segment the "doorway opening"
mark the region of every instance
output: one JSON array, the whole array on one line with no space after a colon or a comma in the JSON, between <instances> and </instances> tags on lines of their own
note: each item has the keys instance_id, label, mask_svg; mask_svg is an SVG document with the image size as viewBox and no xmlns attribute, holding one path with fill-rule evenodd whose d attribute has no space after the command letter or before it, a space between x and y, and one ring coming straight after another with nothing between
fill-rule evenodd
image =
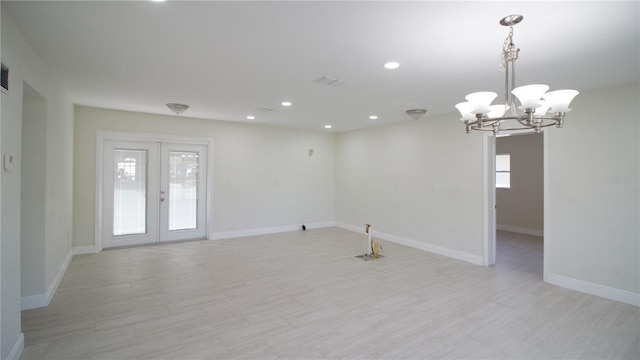
<instances>
[{"instance_id":1,"label":"doorway opening","mask_svg":"<svg viewBox=\"0 0 640 360\"><path fill-rule=\"evenodd\" d=\"M547 257L545 251L549 244L548 213L549 132L545 130L540 134L532 132L506 132L502 137L484 136L485 162L485 266L496 265L518 267L543 278L546 282L547 272ZM500 164L496 164L496 155L510 155L508 156L498 156ZM509 159L510 163L505 166L504 159ZM496 173L500 184L496 185ZM500 249L496 248L499 243Z\"/></svg>"}]
</instances>

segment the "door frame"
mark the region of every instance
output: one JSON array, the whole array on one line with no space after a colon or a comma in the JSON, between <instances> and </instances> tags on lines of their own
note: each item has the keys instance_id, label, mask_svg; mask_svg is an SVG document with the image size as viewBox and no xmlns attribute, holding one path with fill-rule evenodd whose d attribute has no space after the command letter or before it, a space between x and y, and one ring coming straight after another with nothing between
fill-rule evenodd
<instances>
[{"instance_id":1,"label":"door frame","mask_svg":"<svg viewBox=\"0 0 640 360\"><path fill-rule=\"evenodd\" d=\"M483 266L489 266L494 265L496 261L496 217L495 212L496 200L495 177L495 168L496 142L493 133L485 133L483 139L483 181L484 185L483 198L484 219L483 242L484 255L483 258ZM550 153L550 133L549 128L542 129L543 143L543 281L548 283L548 274L550 253L550 245L552 241L550 221L551 217L550 207L549 186L550 164L549 165ZM505 131L500 133L511 136L531 134L535 132L532 130L521 131Z\"/></svg>"},{"instance_id":2,"label":"door frame","mask_svg":"<svg viewBox=\"0 0 640 360\"><path fill-rule=\"evenodd\" d=\"M162 134L129 132L102 130L98 130L96 138L96 174L95 207L94 250L96 253L102 251L103 247L102 231L103 227L103 188L104 142L108 140L117 141L132 141L185 144L206 146L207 159L206 204L206 217L205 232L207 240L212 239L213 227L213 179L214 173L213 169L214 149L214 140L211 138L178 136Z\"/></svg>"}]
</instances>

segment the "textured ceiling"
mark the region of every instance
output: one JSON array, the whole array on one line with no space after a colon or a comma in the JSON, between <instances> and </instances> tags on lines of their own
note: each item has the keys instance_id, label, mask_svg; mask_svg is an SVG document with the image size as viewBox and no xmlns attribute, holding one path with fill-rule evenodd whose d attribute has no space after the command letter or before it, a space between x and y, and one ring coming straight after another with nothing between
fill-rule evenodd
<instances>
[{"instance_id":1,"label":"textured ceiling","mask_svg":"<svg viewBox=\"0 0 640 360\"><path fill-rule=\"evenodd\" d=\"M580 90L638 81L640 64L639 2L434 2L328 2L218 2L169 0L163 3L147 1L78 1L72 2L2 1L3 10L8 12L75 104L171 115L165 104L169 102L185 103L191 106L182 116L300 128L322 131L325 124L332 124L335 132L412 120L404 111L415 107L429 110L424 117L450 113L453 121L457 119L454 107L469 92L486 90L503 93L503 74L499 69L499 57L508 29L497 24L501 17L515 13L524 15L524 21L515 27L515 43L520 49L517 84L546 83L553 89L572 88ZM326 76L346 82L341 86L318 85L313 80ZM398 70L386 70L382 64L391 60L400 62ZM286 109L279 104L285 99L294 105ZM379 115L377 120L368 119L372 114ZM256 120L247 120L246 115L254 115Z\"/></svg>"}]
</instances>

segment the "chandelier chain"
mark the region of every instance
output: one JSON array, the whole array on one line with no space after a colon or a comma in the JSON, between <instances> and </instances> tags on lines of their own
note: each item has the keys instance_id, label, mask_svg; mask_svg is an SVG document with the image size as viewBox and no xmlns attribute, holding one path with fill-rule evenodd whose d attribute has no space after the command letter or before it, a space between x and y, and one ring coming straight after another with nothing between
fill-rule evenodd
<instances>
[{"instance_id":1,"label":"chandelier chain","mask_svg":"<svg viewBox=\"0 0 640 360\"><path fill-rule=\"evenodd\" d=\"M513 26L510 27L509 35L505 39L503 44L503 48L501 54L500 69L504 71L507 67L507 64L517 59L519 50L515 46L513 42Z\"/></svg>"}]
</instances>

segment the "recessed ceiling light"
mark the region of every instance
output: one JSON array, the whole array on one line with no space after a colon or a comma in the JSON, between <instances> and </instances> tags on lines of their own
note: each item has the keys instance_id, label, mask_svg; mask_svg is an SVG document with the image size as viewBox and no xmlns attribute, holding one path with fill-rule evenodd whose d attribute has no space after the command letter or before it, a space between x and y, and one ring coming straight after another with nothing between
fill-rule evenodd
<instances>
[{"instance_id":1,"label":"recessed ceiling light","mask_svg":"<svg viewBox=\"0 0 640 360\"><path fill-rule=\"evenodd\" d=\"M250 115L245 118L249 120L254 120L255 118L255 116L251 115Z\"/></svg>"},{"instance_id":2,"label":"recessed ceiling light","mask_svg":"<svg viewBox=\"0 0 640 360\"><path fill-rule=\"evenodd\" d=\"M327 129L331 129L332 127L332 125L325 125L324 128Z\"/></svg>"},{"instance_id":3,"label":"recessed ceiling light","mask_svg":"<svg viewBox=\"0 0 640 360\"><path fill-rule=\"evenodd\" d=\"M388 62L384 64L384 67L387 69L396 69L398 68L400 64L397 62Z\"/></svg>"},{"instance_id":4,"label":"recessed ceiling light","mask_svg":"<svg viewBox=\"0 0 640 360\"><path fill-rule=\"evenodd\" d=\"M167 0L152 0L150 1L157 2L164 2Z\"/></svg>"},{"instance_id":5,"label":"recessed ceiling light","mask_svg":"<svg viewBox=\"0 0 640 360\"><path fill-rule=\"evenodd\" d=\"M288 101L284 101L280 104L283 106L288 107L292 105L292 103Z\"/></svg>"},{"instance_id":6,"label":"recessed ceiling light","mask_svg":"<svg viewBox=\"0 0 640 360\"><path fill-rule=\"evenodd\" d=\"M372 115L368 117L370 118L368 119L374 120L378 119L378 116L376 115Z\"/></svg>"}]
</instances>

